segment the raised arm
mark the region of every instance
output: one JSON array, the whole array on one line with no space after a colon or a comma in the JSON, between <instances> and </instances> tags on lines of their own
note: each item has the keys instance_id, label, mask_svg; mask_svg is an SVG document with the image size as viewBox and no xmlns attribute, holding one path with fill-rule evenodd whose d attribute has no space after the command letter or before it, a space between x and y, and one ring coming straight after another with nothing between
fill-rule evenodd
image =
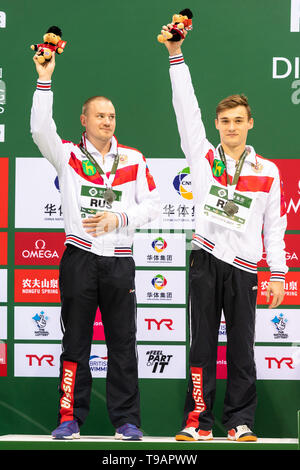
<instances>
[{"instance_id":1,"label":"raised arm","mask_svg":"<svg viewBox=\"0 0 300 470\"><path fill-rule=\"evenodd\" d=\"M53 97L53 93L51 90L52 76L55 68L55 54L53 54L51 60L42 65L37 61L37 53L33 58L36 68L38 76L37 84L37 88L34 93L32 106L30 123L32 136L35 143L38 147L42 155L50 161L55 167L58 172L62 164L62 142L56 131L56 126L52 117Z\"/></svg>"},{"instance_id":2,"label":"raised arm","mask_svg":"<svg viewBox=\"0 0 300 470\"><path fill-rule=\"evenodd\" d=\"M209 149L213 147L207 139L205 129L202 121L201 114L197 99L195 95L193 86L188 66L185 64L182 52L182 45L188 32L184 30L184 39L177 42L169 41L163 42L169 53L170 63L170 74L172 89L172 96L173 106L175 111L178 128L181 140L181 146L189 164L193 163L206 155ZM170 30L173 26L169 24L163 27L162 31Z\"/></svg>"}]
</instances>

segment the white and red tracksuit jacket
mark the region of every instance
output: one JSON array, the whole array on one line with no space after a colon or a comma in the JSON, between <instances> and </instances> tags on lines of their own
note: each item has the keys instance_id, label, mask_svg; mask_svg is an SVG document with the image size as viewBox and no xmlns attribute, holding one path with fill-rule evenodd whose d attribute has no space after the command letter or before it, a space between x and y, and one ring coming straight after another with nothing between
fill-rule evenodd
<instances>
[{"instance_id":1,"label":"white and red tracksuit jacket","mask_svg":"<svg viewBox=\"0 0 300 470\"><path fill-rule=\"evenodd\" d=\"M119 152L120 159L112 187L118 198L110 205L102 198L105 185L102 177L92 165L92 171L86 156L81 151L79 145L63 140L58 136L52 116L53 93L51 89L51 82L37 81L37 88L34 93L31 114L31 130L33 138L41 153L56 169L59 181L66 236L66 244L71 244L98 255L109 256L132 256L131 247L135 230L145 224L158 217L160 209L160 199L153 179L147 166L145 158L138 150L120 145L113 136L110 154ZM88 234L82 226L82 219L101 210L113 211L119 218L119 227L115 230L95 238ZM87 139L83 139L87 149L101 165L101 155Z\"/></svg>"},{"instance_id":2,"label":"white and red tracksuit jacket","mask_svg":"<svg viewBox=\"0 0 300 470\"><path fill-rule=\"evenodd\" d=\"M200 210L203 206L205 197L212 183L216 181L222 185L227 186L226 171L219 177L214 176L212 171L215 159L221 160L216 148L207 140L204 126L201 117L201 112L195 95L189 70L182 55L170 56L170 75L172 87L173 101L181 142L181 146L191 170L193 194L195 205L195 232L193 236L193 243L211 253L216 257L243 270L257 272L257 263L261 260L263 247L262 240L262 230L267 258L267 262L271 272L270 281L284 281L287 270L284 237L287 223L286 214L286 208L283 195L282 184L277 166L272 162L257 155L253 148L248 145L250 153L246 157L236 189L255 200L246 231L242 233L216 224L200 216ZM235 160L225 154L228 173L232 178L235 171ZM254 170L254 165L259 165L262 169L258 175Z\"/></svg>"}]
</instances>

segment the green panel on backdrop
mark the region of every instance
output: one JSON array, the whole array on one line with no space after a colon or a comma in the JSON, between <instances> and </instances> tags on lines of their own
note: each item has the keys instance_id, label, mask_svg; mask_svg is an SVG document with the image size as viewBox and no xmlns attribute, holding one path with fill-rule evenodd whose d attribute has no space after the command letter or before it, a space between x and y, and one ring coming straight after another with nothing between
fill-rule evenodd
<instances>
[{"instance_id":1,"label":"green panel on backdrop","mask_svg":"<svg viewBox=\"0 0 300 470\"><path fill-rule=\"evenodd\" d=\"M8 311L8 377L0 377L0 434L17 433L40 434L49 433L56 424L57 404L57 379L14 378L13 361L14 329L13 320L14 236L14 158L41 156L30 136L30 109L36 78L30 44L42 41L42 36L50 24L59 24L67 44L64 54L56 59L57 65L53 80L55 121L60 135L67 140L79 141L82 130L79 120L82 102L90 96L100 93L111 98L117 109L117 136L120 143L138 148L149 158L183 157L171 101L167 50L155 39L162 25L169 21L174 13L187 6L194 12L194 27L184 46L185 59L190 66L196 93L202 110L208 138L216 145L218 136L214 126L215 105L220 99L230 94L243 92L248 96L256 124L249 136L249 141L261 155L270 158L299 158L298 132L299 104L292 99L297 72L294 67L287 78L272 79L272 57L286 57L292 64L299 53L298 40L300 33L289 33L290 2L279 0L253 0L249 2L234 0L208 2L192 0L186 6L180 1L113 1L90 0L86 2L66 0L57 7L49 6L46 13L41 14L41 3L37 0L2 0L0 9L6 12L7 27L0 29L0 65L7 90L5 111L0 120L5 123L5 142L0 143L0 157L10 157L9 243L8 252L9 288ZM149 435L173 435L181 425L186 385L186 380L144 380L140 381L142 424L144 432ZM256 430L261 437L296 437L299 388L299 381L259 381ZM105 407L105 381L96 378L93 385L90 414L82 430L83 434L112 434L113 430ZM222 406L225 390L225 381L218 381L215 409L216 413L215 435L225 435L221 423ZM283 61L277 71L283 76L285 70Z\"/></svg>"},{"instance_id":2,"label":"green panel on backdrop","mask_svg":"<svg viewBox=\"0 0 300 470\"><path fill-rule=\"evenodd\" d=\"M81 133L79 118L82 102L88 97L98 93L110 96L116 106L118 115L117 135L120 141L141 149L149 157L182 156L171 100L167 50L155 39L162 25L169 21L173 13L182 8L182 1L152 1L149 7L145 1L130 0L131 2L90 0L86 2L66 0L57 9L49 9L46 19L41 19L39 1L3 0L0 8L7 13L7 29L0 29L0 40L1 64L7 85L7 106L5 118L7 125L7 138L1 149L1 154L32 156L39 154L29 135L29 112L36 78L30 44L41 41L48 24L60 24L67 44L63 55L57 58L57 67L53 81L55 96L55 117L59 132L64 138L77 141ZM204 113L208 136L214 143L219 139L213 125L216 102L234 92L243 92L250 98L256 125L249 139L263 156L275 158L293 158L298 156L297 122L299 106L292 104L291 97L295 70L285 79L272 80L272 57L286 57L292 61L298 54L297 33L289 33L290 1L275 0L241 2L237 0L206 2L190 0L189 6L194 13L194 28L184 46L185 59L190 66L197 96Z\"/></svg>"}]
</instances>

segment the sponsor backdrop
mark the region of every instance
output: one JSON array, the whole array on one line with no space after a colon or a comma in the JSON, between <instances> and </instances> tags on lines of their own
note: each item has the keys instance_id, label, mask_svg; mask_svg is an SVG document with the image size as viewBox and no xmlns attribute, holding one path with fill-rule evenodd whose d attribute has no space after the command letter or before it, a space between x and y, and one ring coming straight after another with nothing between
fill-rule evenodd
<instances>
[{"instance_id":1,"label":"sponsor backdrop","mask_svg":"<svg viewBox=\"0 0 300 470\"><path fill-rule=\"evenodd\" d=\"M116 0L107 3L91 0L87 3L65 0L58 9L50 9L41 22L40 1L2 0L0 9L0 379L0 434L48 434L56 425L58 366L61 342L58 267L64 248L63 218L59 185L55 170L40 154L31 139L29 122L31 102L36 80L30 44L40 42L47 28L54 23L60 26L67 44L63 56L58 57L53 83L55 118L59 133L64 138L78 143L82 131L79 120L82 102L89 96L101 94L111 97L117 108L117 136L120 142L140 149L144 154L161 194L161 211L159 219L136 234L133 249L136 265L137 331L143 431L149 435L172 435L180 428L186 388L189 333L187 314L187 272L194 221L194 207L190 171L181 149L172 107L166 49L155 40L161 26L184 6L180 1L124 2ZM201 104L208 137L216 145L218 136L213 123L216 102L228 94L244 92L249 97L256 125L249 135L249 141L259 154L276 162L283 176L288 217L286 244L287 259L290 269L285 281L286 295L283 305L274 310L267 309L266 288L269 277L264 254L259 266L257 324L255 351L257 370L258 405L255 430L262 437L297 437L296 411L299 407L300 373L300 228L299 224L300 202L299 157L300 72L299 53L300 25L300 0L273 0L242 2L236 0L205 2L190 0L188 7L194 11L194 28L184 47L185 58L190 66L197 96ZM98 309L95 321L90 366L94 378L90 414L81 432L88 435L112 434L113 430L107 416L105 401L105 384L107 357L101 313ZM219 334L215 435L225 435L220 420L226 384L226 323L222 316Z\"/></svg>"}]
</instances>

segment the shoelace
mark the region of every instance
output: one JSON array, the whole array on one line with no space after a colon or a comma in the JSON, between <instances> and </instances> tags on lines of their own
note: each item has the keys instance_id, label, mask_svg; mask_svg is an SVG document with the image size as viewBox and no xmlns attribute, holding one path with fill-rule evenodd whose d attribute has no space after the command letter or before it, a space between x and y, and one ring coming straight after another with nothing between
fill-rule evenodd
<instances>
[{"instance_id":1,"label":"shoelace","mask_svg":"<svg viewBox=\"0 0 300 470\"><path fill-rule=\"evenodd\" d=\"M126 423L126 424L123 425L119 428L122 429L136 429L136 426L131 424Z\"/></svg>"},{"instance_id":2,"label":"shoelace","mask_svg":"<svg viewBox=\"0 0 300 470\"><path fill-rule=\"evenodd\" d=\"M68 427L70 426L74 426L77 424L72 421L70 422L71 421L66 421L60 424L60 428L64 428L63 429Z\"/></svg>"},{"instance_id":3,"label":"shoelace","mask_svg":"<svg viewBox=\"0 0 300 470\"><path fill-rule=\"evenodd\" d=\"M247 425L240 425L239 428L241 431L245 431L246 432L250 431L250 430Z\"/></svg>"}]
</instances>

